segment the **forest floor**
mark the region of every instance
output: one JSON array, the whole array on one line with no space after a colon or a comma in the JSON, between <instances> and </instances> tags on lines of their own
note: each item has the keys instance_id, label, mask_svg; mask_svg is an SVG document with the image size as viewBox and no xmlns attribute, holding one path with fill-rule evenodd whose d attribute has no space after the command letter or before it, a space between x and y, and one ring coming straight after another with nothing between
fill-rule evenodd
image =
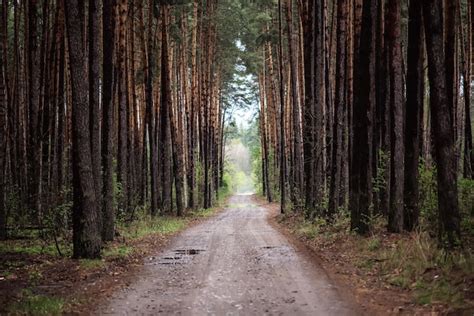
<instances>
[{"instance_id":1,"label":"forest floor","mask_svg":"<svg viewBox=\"0 0 474 316\"><path fill-rule=\"evenodd\" d=\"M235 195L226 200L225 206L208 211L197 211L182 219L166 217L147 224L138 223L133 227L119 227L120 237L104 249L104 258L100 260L74 260L53 255L54 248L43 247L42 252L34 253L33 241L12 240L0 246L0 314L169 314L312 315L461 314L472 315L474 276L459 268L447 276L443 267L423 268L422 278L443 284L445 278L450 277L458 287L440 287L436 284L425 281L425 286L447 292L431 291L429 303L426 296L420 296L420 288L412 289L412 282L407 281L403 265L386 275L378 265L386 262L381 249L395 249L400 242L407 242L412 236L387 235L381 232L371 237L361 237L348 233L346 222L336 222L331 231L314 222L310 224L297 214L279 215L279 206L254 195ZM444 303L438 293L444 294L451 303ZM403 261L405 255L398 253Z\"/></svg>"},{"instance_id":2,"label":"forest floor","mask_svg":"<svg viewBox=\"0 0 474 316\"><path fill-rule=\"evenodd\" d=\"M172 216L161 216L153 219L146 217L126 225L120 225L117 229L119 235L114 242L108 244L104 247L102 260L75 260L70 258L71 252L70 242L60 243L63 256L59 256L53 241L42 240L36 236L25 236L1 242L0 247L0 315L11 314L55 315L60 314L89 314L91 306L96 306L112 293L132 283L136 274L140 272L145 258L165 248L176 234L185 229L201 223L222 210L220 205L208 210L199 210L187 213L185 217L179 218ZM217 204L222 205L223 200Z\"/></svg>"},{"instance_id":3,"label":"forest floor","mask_svg":"<svg viewBox=\"0 0 474 316\"><path fill-rule=\"evenodd\" d=\"M334 281L347 290L364 309L378 315L396 314L409 315L474 315L474 261L472 249L472 240L466 240L464 248L449 255L437 247L436 242L433 238L419 233L405 234L388 234L382 224L376 226L369 236L362 237L349 231L349 218L338 218L329 226L323 221L307 221L302 214L291 213L283 215L279 214L279 203L268 204L275 214L272 218L273 226L294 242L296 247L308 249L312 252L315 259Z\"/></svg>"}]
</instances>

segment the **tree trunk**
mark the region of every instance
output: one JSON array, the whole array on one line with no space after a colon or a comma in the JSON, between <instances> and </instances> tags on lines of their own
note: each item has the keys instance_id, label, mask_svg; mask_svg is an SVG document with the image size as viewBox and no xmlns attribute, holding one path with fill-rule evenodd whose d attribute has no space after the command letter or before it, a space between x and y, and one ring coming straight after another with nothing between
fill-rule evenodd
<instances>
[{"instance_id":1,"label":"tree trunk","mask_svg":"<svg viewBox=\"0 0 474 316\"><path fill-rule=\"evenodd\" d=\"M374 84L370 71L373 56L371 47L372 43L371 38L372 23L374 23L372 16L372 5L370 0L364 0L363 4L359 51L356 61L354 72L354 91L353 128L353 148L351 164L350 173L350 195L351 229L356 231L360 234L368 233L369 227L370 210L372 201L372 130L373 104L371 104L370 95L371 86Z\"/></svg>"},{"instance_id":2,"label":"tree trunk","mask_svg":"<svg viewBox=\"0 0 474 316\"><path fill-rule=\"evenodd\" d=\"M88 98L89 93L85 68L85 50L80 25L79 5L77 0L65 1L66 22L68 33L68 41L71 73L72 107L73 163L73 258L100 258L101 246L101 237L98 223L99 213L94 186L90 139L89 109Z\"/></svg>"},{"instance_id":3,"label":"tree trunk","mask_svg":"<svg viewBox=\"0 0 474 316\"><path fill-rule=\"evenodd\" d=\"M407 78L407 93L405 123L405 142L404 209L404 227L407 231L411 231L418 226L418 219L420 211L419 206L419 193L418 180L419 174L418 170L420 147L421 117L424 101L424 42L423 33L422 4L418 1L411 1L409 7L408 43Z\"/></svg>"},{"instance_id":4,"label":"tree trunk","mask_svg":"<svg viewBox=\"0 0 474 316\"><path fill-rule=\"evenodd\" d=\"M333 148L331 168L331 175L329 201L328 216L330 219L335 215L339 208L341 183L342 161L342 149L344 124L343 126L345 109L346 77L345 61L346 57L346 27L347 5L347 0L337 0L337 21L336 76L336 81L334 105Z\"/></svg>"},{"instance_id":5,"label":"tree trunk","mask_svg":"<svg viewBox=\"0 0 474 316\"><path fill-rule=\"evenodd\" d=\"M101 171L101 163L100 120L101 115L99 101L100 97L99 85L100 73L100 44L100 16L99 9L101 5L101 1L91 0L89 2L89 17L88 34L89 56L88 60L89 72L88 76L89 82L90 131L92 158L92 163L97 204L102 206L102 197L101 190L102 186ZM99 225L101 225L100 221L102 216L99 216Z\"/></svg>"},{"instance_id":6,"label":"tree trunk","mask_svg":"<svg viewBox=\"0 0 474 316\"><path fill-rule=\"evenodd\" d=\"M128 147L128 110L129 112L127 99L128 95L127 70L126 65L126 46L127 32L128 2L127 0L120 0L118 5L119 13L119 33L118 68L118 101L119 105L118 118L118 168L117 177L118 181L121 185L121 197L119 207L127 212L129 208L129 187L128 170L129 166Z\"/></svg>"},{"instance_id":7,"label":"tree trunk","mask_svg":"<svg viewBox=\"0 0 474 316\"><path fill-rule=\"evenodd\" d=\"M280 210L282 214L285 213L286 205L286 164L285 151L286 153L285 144L285 125L284 121L285 117L284 93L283 78L283 54L282 39L283 35L282 20L282 7L281 0L278 0L278 6L279 36L279 62L280 96L280 199Z\"/></svg>"},{"instance_id":8,"label":"tree trunk","mask_svg":"<svg viewBox=\"0 0 474 316\"><path fill-rule=\"evenodd\" d=\"M446 80L446 69L443 42L443 27L442 0L425 0L423 3L423 13L428 61L428 74L430 86L430 99L433 121L433 128L435 152L435 157L437 165L438 197L439 221L439 237L441 242L446 236L451 247L454 245L457 238L460 238L460 216L458 206L458 198L456 172L456 162L453 133L453 125L450 105L448 99L448 90Z\"/></svg>"},{"instance_id":9,"label":"tree trunk","mask_svg":"<svg viewBox=\"0 0 474 316\"><path fill-rule=\"evenodd\" d=\"M113 61L115 38L115 12L116 0L104 0L103 7L103 74L102 97L102 158L103 180L102 194L103 198L102 209L102 239L105 241L110 241L114 239L115 225L114 194L113 179L113 146L114 142L113 121L114 111L113 98L114 65Z\"/></svg>"},{"instance_id":10,"label":"tree trunk","mask_svg":"<svg viewBox=\"0 0 474 316\"><path fill-rule=\"evenodd\" d=\"M171 103L169 70L168 43L168 15L169 7L165 5L162 9L162 39L161 62L161 85L160 94L161 98L160 111L160 146L161 160L162 198L162 210L165 212L171 212L171 189L172 185L171 178L171 145L170 140L171 136L170 125L170 114L169 114Z\"/></svg>"},{"instance_id":11,"label":"tree trunk","mask_svg":"<svg viewBox=\"0 0 474 316\"><path fill-rule=\"evenodd\" d=\"M5 240L7 237L7 221L5 199L7 181L6 183L6 168L7 130L8 121L7 114L8 103L7 96L7 88L6 80L7 78L6 65L3 61L4 52L6 48L4 44L6 39L6 22L4 18L6 16L4 11L6 8L2 2L0 9L0 57L2 61L0 65L0 240Z\"/></svg>"},{"instance_id":12,"label":"tree trunk","mask_svg":"<svg viewBox=\"0 0 474 316\"><path fill-rule=\"evenodd\" d=\"M390 186L390 207L388 221L388 230L392 232L402 232L404 221L403 217L404 169L404 130L403 126L404 116L404 95L402 77L402 68L401 31L401 5L399 0L389 0L387 4L387 47L389 55L390 90L390 102L391 124L391 148L390 163L391 167Z\"/></svg>"}]
</instances>

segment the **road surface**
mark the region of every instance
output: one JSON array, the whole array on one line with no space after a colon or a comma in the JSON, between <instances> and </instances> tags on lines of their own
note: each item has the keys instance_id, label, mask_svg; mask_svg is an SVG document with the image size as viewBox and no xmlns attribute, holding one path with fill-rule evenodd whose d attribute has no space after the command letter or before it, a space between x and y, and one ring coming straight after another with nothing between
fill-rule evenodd
<instances>
[{"instance_id":1,"label":"road surface","mask_svg":"<svg viewBox=\"0 0 474 316\"><path fill-rule=\"evenodd\" d=\"M322 269L306 256L295 249L285 236L272 227L267 220L270 210L258 204L252 195L235 195L229 199L226 208L219 215L176 236L167 250L146 259L144 267L134 283L117 293L102 307L98 310L96 314L129 315L325 315L351 315L360 314L341 295Z\"/></svg>"}]
</instances>

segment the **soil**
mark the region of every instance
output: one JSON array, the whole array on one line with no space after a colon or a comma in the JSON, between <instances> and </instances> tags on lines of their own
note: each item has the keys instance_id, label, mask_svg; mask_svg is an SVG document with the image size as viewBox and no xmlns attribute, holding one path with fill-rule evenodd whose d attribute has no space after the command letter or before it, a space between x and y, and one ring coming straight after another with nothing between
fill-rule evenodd
<instances>
[{"instance_id":1,"label":"soil","mask_svg":"<svg viewBox=\"0 0 474 316\"><path fill-rule=\"evenodd\" d=\"M132 314L149 315L153 314L174 315L351 315L364 314L363 310L355 303L350 296L328 277L324 270L305 251L298 248L286 237L270 224L269 217L273 216L272 209L261 205L254 195L235 195L228 200L228 206L216 217L189 229L175 237L166 249L146 258L141 272L135 275L136 279L127 287L113 294L106 303L101 304L94 314L113 314L121 315Z\"/></svg>"}]
</instances>

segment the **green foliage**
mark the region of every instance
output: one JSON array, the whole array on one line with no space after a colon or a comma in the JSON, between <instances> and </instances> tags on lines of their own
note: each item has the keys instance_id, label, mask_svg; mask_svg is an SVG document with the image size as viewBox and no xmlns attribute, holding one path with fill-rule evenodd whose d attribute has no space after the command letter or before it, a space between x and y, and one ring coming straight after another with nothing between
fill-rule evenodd
<instances>
[{"instance_id":1,"label":"green foliage","mask_svg":"<svg viewBox=\"0 0 474 316\"><path fill-rule=\"evenodd\" d=\"M184 228L187 222L187 218L181 218L169 216L152 216L143 214L138 218L141 218L128 224L123 224L119 225L119 230L125 238L134 239L141 238L151 234L168 234L176 232Z\"/></svg>"},{"instance_id":2,"label":"green foliage","mask_svg":"<svg viewBox=\"0 0 474 316\"><path fill-rule=\"evenodd\" d=\"M461 217L461 231L470 236L474 236L474 179L463 179L458 180L459 205Z\"/></svg>"},{"instance_id":3,"label":"green foliage","mask_svg":"<svg viewBox=\"0 0 474 316\"><path fill-rule=\"evenodd\" d=\"M297 233L309 239L313 239L317 236L318 232L318 230L316 226L309 222L305 223L306 224L301 225L297 231Z\"/></svg>"},{"instance_id":4,"label":"green foliage","mask_svg":"<svg viewBox=\"0 0 474 316\"><path fill-rule=\"evenodd\" d=\"M431 238L428 234L422 233L412 234L412 239L401 239L392 247L383 248L379 254L380 261L383 262L380 267L381 273L386 275L388 282L394 285L414 290L418 302L427 304L435 301L457 306L463 302L463 276L474 274L474 258L470 253L455 252L448 253L438 246L436 241Z\"/></svg>"},{"instance_id":5,"label":"green foliage","mask_svg":"<svg viewBox=\"0 0 474 316\"><path fill-rule=\"evenodd\" d=\"M64 301L59 298L33 294L30 290L24 290L20 301L15 303L10 307L9 311L11 314L30 315L58 315L62 314L64 306Z\"/></svg>"},{"instance_id":6,"label":"green foliage","mask_svg":"<svg viewBox=\"0 0 474 316\"><path fill-rule=\"evenodd\" d=\"M437 191L436 168L427 164L426 162L422 160L419 165L419 169L420 209L420 214L422 225L427 229L433 233L437 231L438 225L438 206Z\"/></svg>"},{"instance_id":7,"label":"green foliage","mask_svg":"<svg viewBox=\"0 0 474 316\"><path fill-rule=\"evenodd\" d=\"M50 241L46 241L39 239L34 239L32 240L13 240L7 241L0 243L0 253L13 253L29 255L43 255L58 256L56 245ZM61 246L64 250L63 255L69 255L72 253L70 244L62 241Z\"/></svg>"},{"instance_id":8,"label":"green foliage","mask_svg":"<svg viewBox=\"0 0 474 316\"><path fill-rule=\"evenodd\" d=\"M103 255L105 258L112 257L126 257L132 253L133 252L133 248L129 246L123 245L119 245L117 246L109 247L103 251Z\"/></svg>"},{"instance_id":9,"label":"green foliage","mask_svg":"<svg viewBox=\"0 0 474 316\"><path fill-rule=\"evenodd\" d=\"M379 249L381 245L381 242L379 238L377 237L373 237L369 239L367 243L367 249L370 251L375 251Z\"/></svg>"},{"instance_id":10,"label":"green foliage","mask_svg":"<svg viewBox=\"0 0 474 316\"><path fill-rule=\"evenodd\" d=\"M377 172L376 177L372 179L373 189L374 192L379 193L382 189L386 187L387 183L387 174L388 168L387 168L390 162L390 152L386 153L381 149L379 149L378 155L377 168Z\"/></svg>"}]
</instances>

